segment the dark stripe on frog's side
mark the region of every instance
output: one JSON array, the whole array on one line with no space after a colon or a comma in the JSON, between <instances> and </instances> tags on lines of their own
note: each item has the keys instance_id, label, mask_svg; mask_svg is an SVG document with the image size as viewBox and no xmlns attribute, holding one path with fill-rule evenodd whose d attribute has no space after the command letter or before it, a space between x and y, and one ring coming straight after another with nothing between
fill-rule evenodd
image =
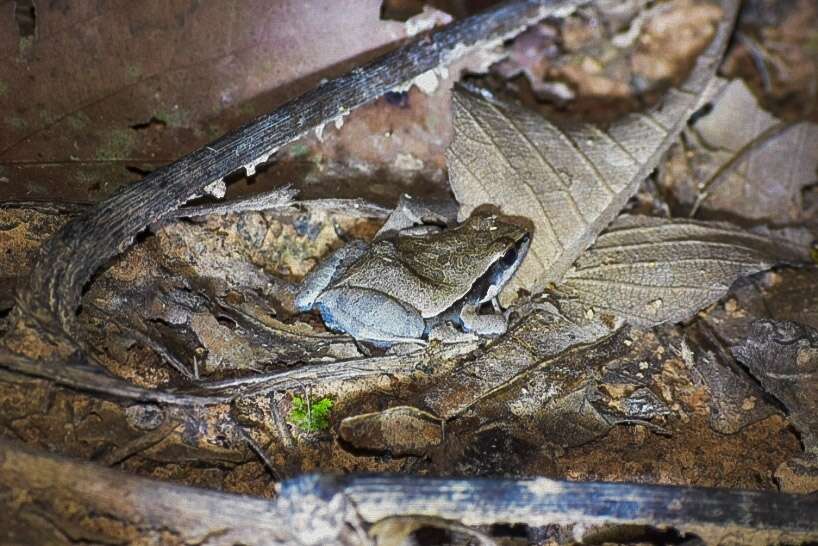
<instances>
[{"instance_id":1,"label":"dark stripe on frog's side","mask_svg":"<svg viewBox=\"0 0 818 546\"><path fill-rule=\"evenodd\" d=\"M493 263L484 274L479 277L474 283L471 290L462 298L466 303L475 304L484 302L492 298L486 298L487 292L492 285L505 285L509 279L519 267L526 255L530 244L530 237L525 236L518 245L509 249L503 257Z\"/></svg>"}]
</instances>

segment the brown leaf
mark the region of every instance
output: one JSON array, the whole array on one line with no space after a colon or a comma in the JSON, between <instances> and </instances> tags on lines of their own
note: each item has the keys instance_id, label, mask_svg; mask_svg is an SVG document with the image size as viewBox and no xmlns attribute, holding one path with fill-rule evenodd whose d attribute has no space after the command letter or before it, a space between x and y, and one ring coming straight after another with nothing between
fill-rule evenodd
<instances>
[{"instance_id":1,"label":"brown leaf","mask_svg":"<svg viewBox=\"0 0 818 546\"><path fill-rule=\"evenodd\" d=\"M737 278L767 269L780 262L798 263L808 259L808 248L783 238L749 232L725 223L665 219L624 215L615 221L579 259L565 277L565 283L559 287L590 307L624 318L633 324L649 327L662 323L686 320L703 308L723 297Z\"/></svg>"},{"instance_id":2,"label":"brown leaf","mask_svg":"<svg viewBox=\"0 0 818 546\"><path fill-rule=\"evenodd\" d=\"M711 211L729 212L748 219L781 222L797 221L801 215L801 189L815 180L818 163L818 125L806 122L787 125L760 108L756 99L742 80L733 80L723 91L711 112L699 120L693 127L703 141L704 147L696 158L696 175L685 179L705 186L697 204Z\"/></svg>"},{"instance_id":3,"label":"brown leaf","mask_svg":"<svg viewBox=\"0 0 818 546\"><path fill-rule=\"evenodd\" d=\"M734 355L745 364L761 385L785 406L793 424L800 432L805 449L814 453L818 452L818 332L794 322L761 320L755 323L747 339L731 349Z\"/></svg>"}]
</instances>

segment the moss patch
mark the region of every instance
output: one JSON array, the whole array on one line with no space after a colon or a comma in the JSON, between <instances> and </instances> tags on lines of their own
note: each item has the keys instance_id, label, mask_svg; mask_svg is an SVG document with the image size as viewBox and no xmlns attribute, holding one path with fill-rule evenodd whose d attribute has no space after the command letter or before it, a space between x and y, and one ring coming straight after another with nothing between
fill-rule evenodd
<instances>
[{"instance_id":1,"label":"moss patch","mask_svg":"<svg viewBox=\"0 0 818 546\"><path fill-rule=\"evenodd\" d=\"M96 160L116 160L128 157L135 145L135 138L131 130L127 129L118 129L110 132L105 142L97 149L96 156Z\"/></svg>"},{"instance_id":2,"label":"moss patch","mask_svg":"<svg viewBox=\"0 0 818 546\"><path fill-rule=\"evenodd\" d=\"M324 398L314 401L310 401L295 395L292 400L292 409L289 415L289 422L294 425L307 432L315 432L327 429L329 426L329 416L334 402L328 398Z\"/></svg>"}]
</instances>

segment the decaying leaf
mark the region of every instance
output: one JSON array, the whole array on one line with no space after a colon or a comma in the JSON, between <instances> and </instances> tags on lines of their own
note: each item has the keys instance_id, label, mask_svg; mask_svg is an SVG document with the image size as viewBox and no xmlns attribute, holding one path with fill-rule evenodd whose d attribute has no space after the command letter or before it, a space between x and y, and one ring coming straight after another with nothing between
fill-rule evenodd
<instances>
[{"instance_id":1,"label":"decaying leaf","mask_svg":"<svg viewBox=\"0 0 818 546\"><path fill-rule=\"evenodd\" d=\"M729 83L708 115L701 118L693 127L706 148L695 156L696 176L688 179L692 183L698 183L702 189L695 204L712 211L729 212L749 219L785 222L798 220L801 212L801 189L816 180L816 168L818 164L818 125L808 122L785 124L760 108L756 99L742 80L734 80Z\"/></svg>"},{"instance_id":2,"label":"decaying leaf","mask_svg":"<svg viewBox=\"0 0 818 546\"><path fill-rule=\"evenodd\" d=\"M808 259L807 248L787 239L746 231L726 223L666 219L624 215L613 223L579 259L565 277L565 283L559 287L593 310L606 312L626 319L632 324L649 327L666 322L675 322L688 319L701 309L723 297L737 278L767 269L778 263L797 263Z\"/></svg>"},{"instance_id":3,"label":"decaying leaf","mask_svg":"<svg viewBox=\"0 0 818 546\"><path fill-rule=\"evenodd\" d=\"M611 331L598 321L570 321L553 308L536 309L510 328L509 332L487 348L469 356L456 363L453 372L428 387L423 394L423 405L439 416L448 420L466 411L481 400L490 398L525 379L531 371L548 363L557 362L584 351L598 340L610 335ZM550 389L557 380L552 378L551 383L541 385L541 389ZM581 374L576 366L568 375L575 379L574 375Z\"/></svg>"},{"instance_id":4,"label":"decaying leaf","mask_svg":"<svg viewBox=\"0 0 818 546\"><path fill-rule=\"evenodd\" d=\"M527 348L532 359L528 367L492 390L474 396L471 405L463 408L447 422L447 438L470 444L480 443L487 433L497 438L490 443L494 446L501 437L511 434L523 442L571 448L587 443L605 434L618 424L639 424L661 433L669 432L663 427L663 419L674 412L660 396L658 377L664 367L649 347L649 336L628 328L621 328L614 334L576 345L555 355L548 355L548 345L539 340L536 331L542 329L544 315L517 326L513 339L496 345L495 353L510 352L513 344ZM483 364L491 361L491 355L485 355ZM450 391L455 399L463 393ZM467 373L463 373L464 381L470 381ZM567 320L561 327L568 330ZM553 333L555 326L547 326Z\"/></svg>"},{"instance_id":5,"label":"decaying leaf","mask_svg":"<svg viewBox=\"0 0 818 546\"><path fill-rule=\"evenodd\" d=\"M750 371L767 391L777 398L787 409L791 422L799 430L806 451L818 454L818 332L794 322L762 320L754 323L748 337L740 344L731 349L734 354Z\"/></svg>"},{"instance_id":6,"label":"decaying leaf","mask_svg":"<svg viewBox=\"0 0 818 546\"><path fill-rule=\"evenodd\" d=\"M766 400L762 389L735 361L733 357L721 341L702 321L693 324L686 332L685 340L680 349L680 355L690 371L696 385L701 385L708 393L709 424L713 430L722 434L734 434L749 425L777 413L777 408Z\"/></svg>"},{"instance_id":7,"label":"decaying leaf","mask_svg":"<svg viewBox=\"0 0 818 546\"><path fill-rule=\"evenodd\" d=\"M735 14L735 1L724 2L725 18L707 50L699 57L689 78L677 89L671 89L660 103L644 112L631 114L605 128L583 123L560 127L517 105L498 103L461 90L453 95L454 137L447 154L451 187L461 206L460 216L467 217L475 207L487 203L498 206L507 214L527 217L534 222L535 231L528 257L518 272L505 297L511 300L519 287L536 293L551 282L558 282L581 253L619 212L644 178L655 168L661 156L680 132L689 116L699 105L702 94L707 90Z\"/></svg>"},{"instance_id":8,"label":"decaying leaf","mask_svg":"<svg viewBox=\"0 0 818 546\"><path fill-rule=\"evenodd\" d=\"M440 444L443 439L442 421L434 415L411 406L397 406L383 411L358 415L345 418L339 428L339 434L342 439L358 449L385 451L397 456L408 455L422 455L429 449Z\"/></svg>"}]
</instances>

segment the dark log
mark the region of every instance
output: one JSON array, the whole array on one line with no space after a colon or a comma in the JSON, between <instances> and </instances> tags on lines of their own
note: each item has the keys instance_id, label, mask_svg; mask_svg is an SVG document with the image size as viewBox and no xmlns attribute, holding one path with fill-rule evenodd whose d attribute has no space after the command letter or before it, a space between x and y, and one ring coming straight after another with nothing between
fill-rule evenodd
<instances>
[{"instance_id":1,"label":"dark log","mask_svg":"<svg viewBox=\"0 0 818 546\"><path fill-rule=\"evenodd\" d=\"M727 538L733 543L803 543L818 540L818 499L803 496L749 491L611 483L589 483L534 479L453 479L392 476L304 476L278 484L279 498L270 500L226 494L142 478L94 465L38 452L14 443L0 441L0 504L6 516L0 538L5 543L66 543L84 541L99 543L141 542L231 544L360 544L368 542L364 528L386 518L408 515L456 520L468 525L511 523L576 525L575 534L596 525L633 525L676 528L716 543Z\"/></svg>"}]
</instances>

